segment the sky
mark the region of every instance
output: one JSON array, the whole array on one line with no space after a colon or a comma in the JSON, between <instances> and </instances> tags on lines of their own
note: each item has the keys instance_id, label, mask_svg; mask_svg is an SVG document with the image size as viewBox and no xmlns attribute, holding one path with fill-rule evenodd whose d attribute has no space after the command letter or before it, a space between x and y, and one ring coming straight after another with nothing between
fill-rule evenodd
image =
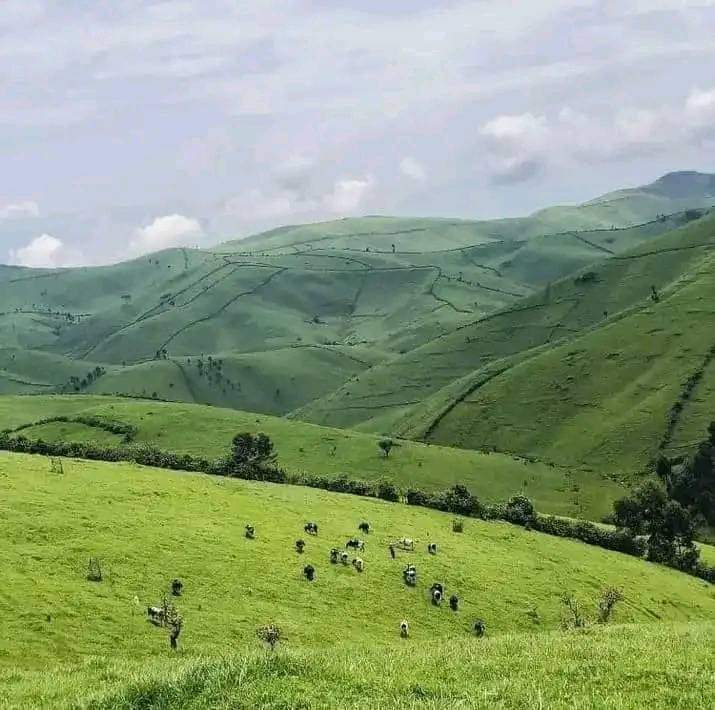
<instances>
[{"instance_id":1,"label":"sky","mask_svg":"<svg viewBox=\"0 0 715 710\"><path fill-rule=\"evenodd\" d=\"M647 183L669 171L691 169L715 173L715 0L185 0L101 2L94 0L0 0L0 262L31 266L62 266L108 263L176 245L206 246L280 225L370 214L487 218L525 214L548 205L583 201L617 188Z\"/></svg>"}]
</instances>

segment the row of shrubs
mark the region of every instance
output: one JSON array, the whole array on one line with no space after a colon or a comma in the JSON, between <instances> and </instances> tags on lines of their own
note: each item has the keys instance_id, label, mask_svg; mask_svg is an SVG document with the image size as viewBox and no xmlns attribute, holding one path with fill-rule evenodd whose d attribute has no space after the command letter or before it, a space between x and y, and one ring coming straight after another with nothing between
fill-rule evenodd
<instances>
[{"instance_id":1,"label":"row of shrubs","mask_svg":"<svg viewBox=\"0 0 715 710\"><path fill-rule=\"evenodd\" d=\"M85 442L47 442L1 432L0 437L0 449L14 452L115 462L128 461L141 465L177 470L183 470L250 480L298 485L396 502L402 500L408 504L486 520L500 520L559 537L579 540L587 544L642 558L647 547L644 538L630 535L624 530L609 529L586 521L569 519L537 513L530 499L523 496L514 496L504 504L483 504L464 486L458 484L445 491L432 493L410 487L404 494L393 482L387 480L367 481L351 479L344 475L335 477L301 473L289 473L276 466L251 466L238 464L229 456L214 460L192 455L163 451L154 446L146 444L107 447ZM715 568L699 561L694 567L684 571L715 584Z\"/></svg>"},{"instance_id":2,"label":"row of shrubs","mask_svg":"<svg viewBox=\"0 0 715 710\"><path fill-rule=\"evenodd\" d=\"M85 415L69 416L62 415L44 418L32 423L22 425L4 433L11 434L20 432L27 429L52 423L78 423L92 428L96 428L122 437L124 443L129 443L134 440L138 432L138 428L134 425L123 422L92 415Z\"/></svg>"}]
</instances>

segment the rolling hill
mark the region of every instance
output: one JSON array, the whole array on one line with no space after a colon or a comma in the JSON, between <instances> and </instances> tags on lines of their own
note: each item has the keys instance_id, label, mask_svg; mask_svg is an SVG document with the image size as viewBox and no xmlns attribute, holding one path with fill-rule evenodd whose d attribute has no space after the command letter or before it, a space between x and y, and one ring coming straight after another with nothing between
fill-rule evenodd
<instances>
[{"instance_id":1,"label":"rolling hill","mask_svg":"<svg viewBox=\"0 0 715 710\"><path fill-rule=\"evenodd\" d=\"M706 680L710 663L714 601L710 585L681 573L620 554L504 524L469 520L461 536L452 532L450 515L402 505L295 487L161 471L122 464L68 461L60 475L43 456L0 455L4 539L0 568L5 581L0 599L0 701L7 706L60 706L83 701L93 707L214 707L217 698L236 698L245 708L281 688L283 697L298 697L301 687L283 688L283 682L309 684L316 674L302 675L305 663L320 671L323 679L310 690L310 708L343 697L348 705L410 689L405 701L429 702L476 692L473 682L507 700L535 690L534 682L559 706L571 693L666 702L669 675L687 666L691 707L704 707L712 691ZM614 622L633 626L552 635L561 624L564 591L578 599L590 620L599 594L606 585L623 588L625 599L615 610ZM147 623L145 607L158 603L174 576L184 581L183 595L174 600L184 618L179 654L169 657L166 631ZM364 553L365 572L329 564L327 551L354 535L361 519L373 525ZM257 654L256 626L271 621L282 627L285 648L270 658ZM433 606L425 593L436 578L461 598L459 612ZM488 679L496 672L503 679L508 657L528 672L508 691ZM386 543L406 534L418 540L417 550L389 559ZM295 553L294 543L309 518L320 523L319 536L308 538L304 555ZM401 580L401 568L409 561L418 565L418 587L408 589ZM87 558L100 557L103 580L87 581ZM486 620L488 640L469 638L474 618ZM584 679L572 669L587 660L591 691L575 688ZM643 652L654 662L635 680L629 657L642 669ZM410 639L400 639L397 626L402 618L410 620ZM310 562L317 569L316 581L308 583L300 572ZM439 554L430 557L423 548L431 540L439 542ZM247 521L257 528L255 541L242 536ZM450 695L439 694L440 683L450 683ZM227 660L237 650L249 660ZM443 668L434 658L453 658ZM348 669L350 665L351 685L342 685ZM453 683L455 674L473 681Z\"/></svg>"},{"instance_id":2,"label":"rolling hill","mask_svg":"<svg viewBox=\"0 0 715 710\"><path fill-rule=\"evenodd\" d=\"M712 258L715 247L715 214L710 214L565 278L514 306L476 321L416 349L365 371L336 391L298 410L294 416L319 423L323 421L368 430L389 430L407 437L472 448L496 449L616 474L640 472L659 449L683 450L701 440L714 411L710 334L713 325ZM672 426L668 424L668 411L680 398L689 377L702 370L696 391L689 393L685 407Z\"/></svg>"},{"instance_id":3,"label":"rolling hill","mask_svg":"<svg viewBox=\"0 0 715 710\"><path fill-rule=\"evenodd\" d=\"M579 206L549 208L526 218L485 221L372 217L285 228L206 250L173 249L108 267L48 270L0 266L0 393L27 393L67 391L126 394L219 405L276 414L300 411L366 372L479 320L515 308L553 282L596 261L611 258L685 224L714 202L711 176L677 172L650 185L605 196ZM102 376L86 378L99 366Z\"/></svg>"}]
</instances>

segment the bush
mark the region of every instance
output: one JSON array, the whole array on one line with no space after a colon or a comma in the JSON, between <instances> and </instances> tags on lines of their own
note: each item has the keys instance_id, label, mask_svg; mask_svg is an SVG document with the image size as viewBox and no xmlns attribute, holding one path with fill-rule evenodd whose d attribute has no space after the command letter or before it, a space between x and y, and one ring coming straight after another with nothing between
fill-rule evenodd
<instances>
[{"instance_id":1,"label":"bush","mask_svg":"<svg viewBox=\"0 0 715 710\"><path fill-rule=\"evenodd\" d=\"M523 495L516 495L509 499L504 509L504 515L506 520L520 525L532 524L535 514L535 509L531 500Z\"/></svg>"},{"instance_id":2,"label":"bush","mask_svg":"<svg viewBox=\"0 0 715 710\"><path fill-rule=\"evenodd\" d=\"M453 532L458 533L462 533L464 530L464 521L460 519L454 519L452 522L452 528Z\"/></svg>"},{"instance_id":3,"label":"bush","mask_svg":"<svg viewBox=\"0 0 715 710\"><path fill-rule=\"evenodd\" d=\"M376 486L376 494L378 498L385 500L395 502L400 500L400 492L393 482L384 479L379 481Z\"/></svg>"},{"instance_id":4,"label":"bush","mask_svg":"<svg viewBox=\"0 0 715 710\"><path fill-rule=\"evenodd\" d=\"M282 631L275 623L271 623L260 627L256 630L257 637L262 641L273 651L282 638Z\"/></svg>"},{"instance_id":5,"label":"bush","mask_svg":"<svg viewBox=\"0 0 715 710\"><path fill-rule=\"evenodd\" d=\"M624 599L622 590L614 587L608 587L603 590L598 604L597 615L597 619L599 623L607 623L611 618L615 605Z\"/></svg>"}]
</instances>

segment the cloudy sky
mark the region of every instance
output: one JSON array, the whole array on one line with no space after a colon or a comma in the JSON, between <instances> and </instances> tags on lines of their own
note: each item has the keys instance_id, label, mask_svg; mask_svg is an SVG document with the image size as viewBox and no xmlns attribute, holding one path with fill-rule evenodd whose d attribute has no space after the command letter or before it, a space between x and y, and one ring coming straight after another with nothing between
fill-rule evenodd
<instances>
[{"instance_id":1,"label":"cloudy sky","mask_svg":"<svg viewBox=\"0 0 715 710\"><path fill-rule=\"evenodd\" d=\"M617 187L647 182L675 169L715 170L715 0L188 0L100 2L93 0L0 0L0 261L39 266L106 262L177 244L206 245L282 224L363 214L433 215L479 217L523 214L549 204L584 200Z\"/></svg>"}]
</instances>

